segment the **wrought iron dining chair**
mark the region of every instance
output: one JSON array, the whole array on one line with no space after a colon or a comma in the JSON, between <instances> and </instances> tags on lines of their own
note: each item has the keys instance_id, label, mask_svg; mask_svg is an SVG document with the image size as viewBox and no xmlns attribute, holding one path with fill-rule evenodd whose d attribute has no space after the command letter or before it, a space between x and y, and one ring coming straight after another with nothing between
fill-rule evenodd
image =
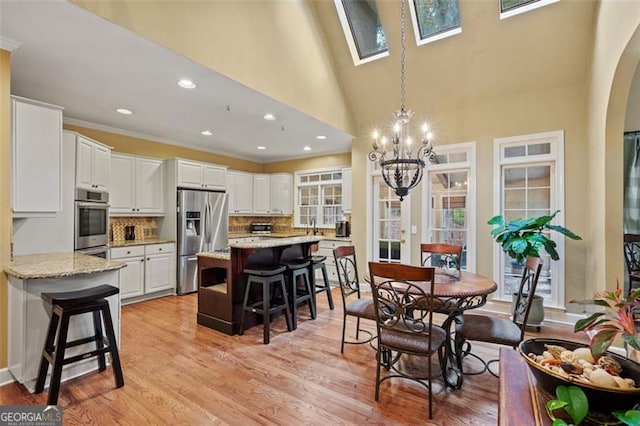
<instances>
[{"instance_id":1,"label":"wrought iron dining chair","mask_svg":"<svg viewBox=\"0 0 640 426\"><path fill-rule=\"evenodd\" d=\"M640 234L624 234L624 254L628 277L629 285L627 293L627 297L629 296L635 287L634 282L640 283Z\"/></svg>"},{"instance_id":2,"label":"wrought iron dining chair","mask_svg":"<svg viewBox=\"0 0 640 426\"><path fill-rule=\"evenodd\" d=\"M379 400L380 383L392 378L401 378L410 379L427 387L429 400L429 418L433 418L432 371L432 356L437 353L441 371L445 379L443 366L446 335L445 329L433 324L433 315L434 285L435 268L385 263L369 262L378 336L375 400ZM426 372L403 367L401 364L407 359L403 355L425 358ZM389 372L381 378L382 366Z\"/></svg>"},{"instance_id":3,"label":"wrought iron dining chair","mask_svg":"<svg viewBox=\"0 0 640 426\"><path fill-rule=\"evenodd\" d=\"M421 246L421 266L440 268L446 271L451 271L455 274L457 278L460 278L463 246L448 244L441 243L423 243Z\"/></svg>"},{"instance_id":4,"label":"wrought iron dining chair","mask_svg":"<svg viewBox=\"0 0 640 426\"><path fill-rule=\"evenodd\" d=\"M523 339L527 322L531 308L543 262L539 257L528 257L519 286L514 307L514 311L511 319L474 314L463 314L456 319L456 329L454 342L456 358L459 370L462 371L462 361L464 357L471 356L479 360L483 365L483 369L476 372L462 372L467 375L481 374L487 371L496 377L500 375L490 369L490 365L500 360L496 359L486 361L471 352L471 341L499 344L516 348Z\"/></svg>"},{"instance_id":5,"label":"wrought iron dining chair","mask_svg":"<svg viewBox=\"0 0 640 426\"><path fill-rule=\"evenodd\" d=\"M371 342L375 337L370 331L360 329L360 320L365 319L375 321L375 315L373 303L373 299L369 297L363 298L361 294L357 264L354 246L342 246L334 249L333 251L341 292L343 304L343 323L341 343L341 353L343 353L345 343L350 344L362 344ZM346 325L348 316L356 317L356 341L345 341ZM369 338L360 341L360 333L365 333Z\"/></svg>"}]
</instances>

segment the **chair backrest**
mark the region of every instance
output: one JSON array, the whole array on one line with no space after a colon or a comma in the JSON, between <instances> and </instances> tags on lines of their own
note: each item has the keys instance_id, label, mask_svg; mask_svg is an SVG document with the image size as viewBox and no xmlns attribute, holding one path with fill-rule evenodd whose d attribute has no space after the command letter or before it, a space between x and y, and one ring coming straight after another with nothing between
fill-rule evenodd
<instances>
[{"instance_id":1,"label":"chair backrest","mask_svg":"<svg viewBox=\"0 0 640 426\"><path fill-rule=\"evenodd\" d=\"M373 262L369 262L369 268L379 337L384 330L391 330L395 333L428 335L430 340L432 331L433 311L429 307L433 306L435 268L397 264Z\"/></svg>"},{"instance_id":2,"label":"chair backrest","mask_svg":"<svg viewBox=\"0 0 640 426\"><path fill-rule=\"evenodd\" d=\"M628 273L640 272L640 234L624 234L624 255Z\"/></svg>"},{"instance_id":3,"label":"chair backrest","mask_svg":"<svg viewBox=\"0 0 640 426\"><path fill-rule=\"evenodd\" d=\"M357 294L357 297L360 298L360 293L359 278L355 250L355 246L343 246L333 249L333 252L342 296L344 305L346 303L346 299L353 294Z\"/></svg>"},{"instance_id":4,"label":"chair backrest","mask_svg":"<svg viewBox=\"0 0 640 426\"><path fill-rule=\"evenodd\" d=\"M423 243L421 246L421 265L446 269L455 269L459 275L461 267L463 246L440 243Z\"/></svg>"},{"instance_id":5,"label":"chair backrest","mask_svg":"<svg viewBox=\"0 0 640 426\"><path fill-rule=\"evenodd\" d=\"M535 257L528 257L525 266L513 310L513 322L517 324L521 330L521 334L520 341L524 338L525 327L528 319L538 282L543 263L542 259Z\"/></svg>"}]
</instances>

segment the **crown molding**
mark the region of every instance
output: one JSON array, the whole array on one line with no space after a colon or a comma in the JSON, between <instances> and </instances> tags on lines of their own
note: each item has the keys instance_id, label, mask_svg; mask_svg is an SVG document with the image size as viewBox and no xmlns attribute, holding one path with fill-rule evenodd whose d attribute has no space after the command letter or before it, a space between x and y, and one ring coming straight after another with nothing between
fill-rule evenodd
<instances>
[{"instance_id":1,"label":"crown molding","mask_svg":"<svg viewBox=\"0 0 640 426\"><path fill-rule=\"evenodd\" d=\"M20 47L21 44L13 40L0 36L0 49L5 50L12 52L16 50Z\"/></svg>"}]
</instances>

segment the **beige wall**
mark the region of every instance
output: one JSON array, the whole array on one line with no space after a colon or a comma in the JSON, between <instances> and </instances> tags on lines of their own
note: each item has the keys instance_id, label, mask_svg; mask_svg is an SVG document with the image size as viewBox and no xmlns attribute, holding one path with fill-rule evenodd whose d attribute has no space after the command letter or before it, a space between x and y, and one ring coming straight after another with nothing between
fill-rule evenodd
<instances>
[{"instance_id":1,"label":"beige wall","mask_svg":"<svg viewBox=\"0 0 640 426\"><path fill-rule=\"evenodd\" d=\"M10 204L10 105L10 77L11 73L10 62L10 52L0 49L0 270L10 262L12 226ZM7 367L7 279L5 273L0 273L0 368Z\"/></svg>"},{"instance_id":2,"label":"beige wall","mask_svg":"<svg viewBox=\"0 0 640 426\"><path fill-rule=\"evenodd\" d=\"M115 1L71 0L79 5L203 65L350 134L354 133L355 126L331 57L331 53L315 18L315 13L308 0L269 1L197 1L123 0Z\"/></svg>"},{"instance_id":3,"label":"beige wall","mask_svg":"<svg viewBox=\"0 0 640 426\"><path fill-rule=\"evenodd\" d=\"M586 276L590 278L585 284L588 293L598 289L616 287L616 280L622 282L624 271L622 251L622 196L623 186L622 167L623 161L622 138L626 108L632 79L640 59L640 7L636 1L608 1L600 2L594 36L593 60L590 79L587 122L588 138L588 192L589 232L585 239L587 254L585 264Z\"/></svg>"},{"instance_id":4,"label":"beige wall","mask_svg":"<svg viewBox=\"0 0 640 426\"><path fill-rule=\"evenodd\" d=\"M349 167L351 164L351 153L340 153L323 156L307 158L294 159L285 161L264 164L264 172L267 173L290 172L301 170L307 170L316 169L339 166Z\"/></svg>"}]
</instances>

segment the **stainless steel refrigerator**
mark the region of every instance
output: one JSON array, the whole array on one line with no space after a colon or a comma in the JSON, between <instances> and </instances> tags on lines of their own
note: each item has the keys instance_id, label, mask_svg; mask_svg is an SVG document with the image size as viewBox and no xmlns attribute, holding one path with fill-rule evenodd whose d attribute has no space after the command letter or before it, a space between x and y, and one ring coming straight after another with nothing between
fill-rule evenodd
<instances>
[{"instance_id":1,"label":"stainless steel refrigerator","mask_svg":"<svg viewBox=\"0 0 640 426\"><path fill-rule=\"evenodd\" d=\"M197 291L198 282L197 271L197 257L195 253L209 251L224 251L228 245L228 196L223 192L219 192L179 189L177 193L178 206L177 225L178 250L177 281L177 292L181 295Z\"/></svg>"}]
</instances>

